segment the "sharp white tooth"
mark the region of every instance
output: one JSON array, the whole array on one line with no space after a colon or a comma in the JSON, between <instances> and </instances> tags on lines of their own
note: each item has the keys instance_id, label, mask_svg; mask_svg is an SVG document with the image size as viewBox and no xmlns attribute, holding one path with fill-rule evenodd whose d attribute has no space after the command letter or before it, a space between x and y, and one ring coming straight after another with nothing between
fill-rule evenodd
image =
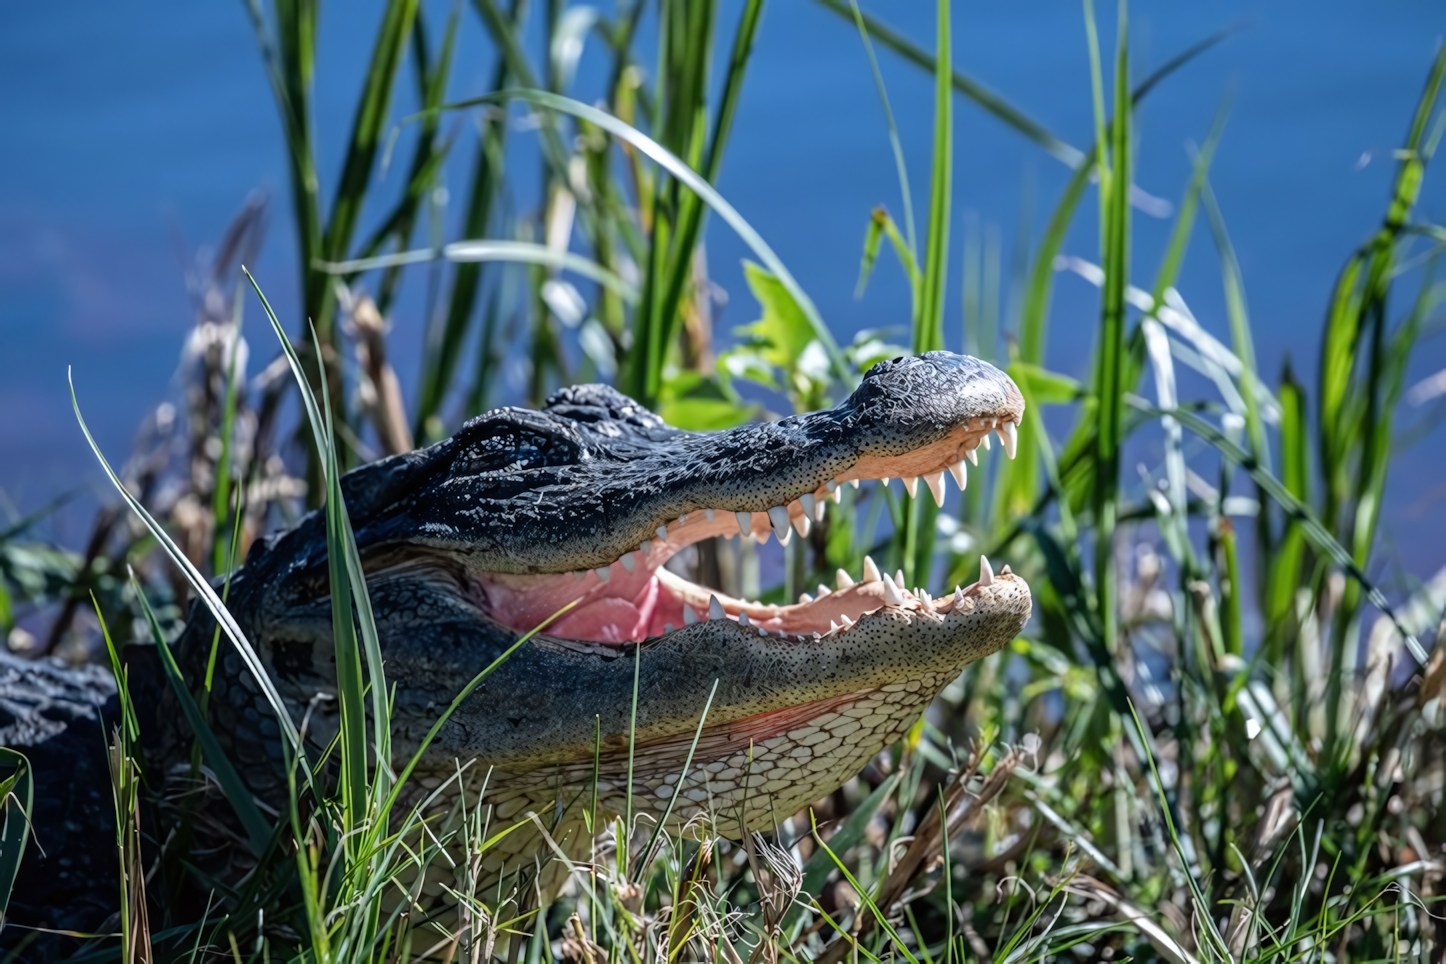
<instances>
[{"instance_id":1,"label":"sharp white tooth","mask_svg":"<svg viewBox=\"0 0 1446 964\"><path fill-rule=\"evenodd\" d=\"M994 574L986 556L981 555L980 566L980 576L977 585L982 588L991 585L994 578Z\"/></svg>"},{"instance_id":2,"label":"sharp white tooth","mask_svg":"<svg viewBox=\"0 0 1446 964\"><path fill-rule=\"evenodd\" d=\"M905 583L904 575L902 569L898 569L893 577L897 588L903 590Z\"/></svg>"},{"instance_id":3,"label":"sharp white tooth","mask_svg":"<svg viewBox=\"0 0 1446 964\"><path fill-rule=\"evenodd\" d=\"M767 630L760 625L757 629L758 635L761 637L768 637L769 635Z\"/></svg>"},{"instance_id":4,"label":"sharp white tooth","mask_svg":"<svg viewBox=\"0 0 1446 964\"><path fill-rule=\"evenodd\" d=\"M711 509L704 509L704 514L706 522L712 523L715 518L715 511Z\"/></svg>"},{"instance_id":5,"label":"sharp white tooth","mask_svg":"<svg viewBox=\"0 0 1446 964\"><path fill-rule=\"evenodd\" d=\"M854 620L850 618L847 614L841 614L839 618L841 623L844 628L850 627L854 624Z\"/></svg>"},{"instance_id":6,"label":"sharp white tooth","mask_svg":"<svg viewBox=\"0 0 1446 964\"><path fill-rule=\"evenodd\" d=\"M944 499L944 495L943 470L932 474L923 475L923 478L929 489L937 505L942 508Z\"/></svg>"},{"instance_id":7,"label":"sharp white tooth","mask_svg":"<svg viewBox=\"0 0 1446 964\"><path fill-rule=\"evenodd\" d=\"M807 517L812 518L815 516L817 501L814 495L810 493L799 496L798 501Z\"/></svg>"},{"instance_id":8,"label":"sharp white tooth","mask_svg":"<svg viewBox=\"0 0 1446 964\"><path fill-rule=\"evenodd\" d=\"M934 603L932 598L928 592L921 588L917 588L913 594L927 604L930 609L934 608Z\"/></svg>"},{"instance_id":9,"label":"sharp white tooth","mask_svg":"<svg viewBox=\"0 0 1446 964\"><path fill-rule=\"evenodd\" d=\"M917 496L918 477L903 477L901 480L906 491L912 499Z\"/></svg>"},{"instance_id":10,"label":"sharp white tooth","mask_svg":"<svg viewBox=\"0 0 1446 964\"><path fill-rule=\"evenodd\" d=\"M824 487L827 494L831 496L839 489L839 483L835 480L830 480L826 482Z\"/></svg>"},{"instance_id":11,"label":"sharp white tooth","mask_svg":"<svg viewBox=\"0 0 1446 964\"><path fill-rule=\"evenodd\" d=\"M962 587L956 585L956 588L954 596L954 603L956 608L962 605L965 595Z\"/></svg>"},{"instance_id":12,"label":"sharp white tooth","mask_svg":"<svg viewBox=\"0 0 1446 964\"><path fill-rule=\"evenodd\" d=\"M666 543L668 538L668 533L665 525L661 525L656 529L656 534L660 542Z\"/></svg>"},{"instance_id":13,"label":"sharp white tooth","mask_svg":"<svg viewBox=\"0 0 1446 964\"><path fill-rule=\"evenodd\" d=\"M649 553L652 547L652 540L643 540L639 547L639 551L645 556Z\"/></svg>"},{"instance_id":14,"label":"sharp white tooth","mask_svg":"<svg viewBox=\"0 0 1446 964\"><path fill-rule=\"evenodd\" d=\"M840 568L836 572L836 580L835 585L837 589L841 590L849 588L854 585L854 580L844 569Z\"/></svg>"},{"instance_id":15,"label":"sharp white tooth","mask_svg":"<svg viewBox=\"0 0 1446 964\"><path fill-rule=\"evenodd\" d=\"M966 456L971 463L977 467L978 465L977 445L967 449Z\"/></svg>"},{"instance_id":16,"label":"sharp white tooth","mask_svg":"<svg viewBox=\"0 0 1446 964\"><path fill-rule=\"evenodd\" d=\"M893 479L889 477L883 477L879 479L880 486L887 489Z\"/></svg>"},{"instance_id":17,"label":"sharp white tooth","mask_svg":"<svg viewBox=\"0 0 1446 964\"><path fill-rule=\"evenodd\" d=\"M751 513L742 511L734 513L741 533L745 537L752 535L752 528Z\"/></svg>"},{"instance_id":18,"label":"sharp white tooth","mask_svg":"<svg viewBox=\"0 0 1446 964\"><path fill-rule=\"evenodd\" d=\"M808 593L805 592L800 594L798 598L801 603L811 603L814 601L814 597Z\"/></svg>"},{"instance_id":19,"label":"sharp white tooth","mask_svg":"<svg viewBox=\"0 0 1446 964\"><path fill-rule=\"evenodd\" d=\"M741 626L750 626L748 614L741 611L738 617L738 621Z\"/></svg>"},{"instance_id":20,"label":"sharp white tooth","mask_svg":"<svg viewBox=\"0 0 1446 964\"><path fill-rule=\"evenodd\" d=\"M842 488L837 486L830 491L830 498L837 504L841 504L842 498Z\"/></svg>"},{"instance_id":21,"label":"sharp white tooth","mask_svg":"<svg viewBox=\"0 0 1446 964\"><path fill-rule=\"evenodd\" d=\"M811 527L811 523L808 515L804 514L790 517L794 529L799 533L800 537L807 537Z\"/></svg>"},{"instance_id":22,"label":"sharp white tooth","mask_svg":"<svg viewBox=\"0 0 1446 964\"><path fill-rule=\"evenodd\" d=\"M998 430L1007 454L1010 459L1014 459L1016 455L1017 443L1017 426L1015 422L1006 420L1001 422Z\"/></svg>"},{"instance_id":23,"label":"sharp white tooth","mask_svg":"<svg viewBox=\"0 0 1446 964\"><path fill-rule=\"evenodd\" d=\"M883 580L884 592L884 598L887 604L896 607L902 607L904 604L904 599L899 589L890 577L885 576Z\"/></svg>"},{"instance_id":24,"label":"sharp white tooth","mask_svg":"<svg viewBox=\"0 0 1446 964\"><path fill-rule=\"evenodd\" d=\"M1012 571L1009 565L1007 564L1002 566L999 575L1011 575Z\"/></svg>"},{"instance_id":25,"label":"sharp white tooth","mask_svg":"<svg viewBox=\"0 0 1446 964\"><path fill-rule=\"evenodd\" d=\"M831 635L839 630L839 626L835 621L831 620L829 626L829 635Z\"/></svg>"},{"instance_id":26,"label":"sharp white tooth","mask_svg":"<svg viewBox=\"0 0 1446 964\"><path fill-rule=\"evenodd\" d=\"M709 620L717 620L727 618L726 613L722 605L715 595L710 594L709 603Z\"/></svg>"},{"instance_id":27,"label":"sharp white tooth","mask_svg":"<svg viewBox=\"0 0 1446 964\"><path fill-rule=\"evenodd\" d=\"M768 510L768 516L775 532L782 532L787 530L790 526L789 514L785 506L776 506Z\"/></svg>"},{"instance_id":28,"label":"sharp white tooth","mask_svg":"<svg viewBox=\"0 0 1446 964\"><path fill-rule=\"evenodd\" d=\"M670 622L665 622L664 627L664 634L667 634L673 632L674 628L673 624Z\"/></svg>"},{"instance_id":29,"label":"sharp white tooth","mask_svg":"<svg viewBox=\"0 0 1446 964\"><path fill-rule=\"evenodd\" d=\"M947 469L956 482L960 491L964 491L967 486L967 468L962 460L951 466Z\"/></svg>"},{"instance_id":30,"label":"sharp white tooth","mask_svg":"<svg viewBox=\"0 0 1446 964\"><path fill-rule=\"evenodd\" d=\"M817 594L819 598L830 595L832 591L824 584L820 583L817 588L818 590Z\"/></svg>"},{"instance_id":31,"label":"sharp white tooth","mask_svg":"<svg viewBox=\"0 0 1446 964\"><path fill-rule=\"evenodd\" d=\"M860 479L856 478L852 478L848 480L849 484L855 489L858 489L860 484Z\"/></svg>"},{"instance_id":32,"label":"sharp white tooth","mask_svg":"<svg viewBox=\"0 0 1446 964\"><path fill-rule=\"evenodd\" d=\"M632 552L628 552L623 554L620 560L621 564L625 570L630 572L634 570L636 560Z\"/></svg>"},{"instance_id":33,"label":"sharp white tooth","mask_svg":"<svg viewBox=\"0 0 1446 964\"><path fill-rule=\"evenodd\" d=\"M991 449L991 444L990 435L986 433L981 438L981 445L986 451Z\"/></svg>"},{"instance_id":34,"label":"sharp white tooth","mask_svg":"<svg viewBox=\"0 0 1446 964\"><path fill-rule=\"evenodd\" d=\"M610 576L610 567L599 567L593 571L595 571L600 581L606 583Z\"/></svg>"},{"instance_id":35,"label":"sharp white tooth","mask_svg":"<svg viewBox=\"0 0 1446 964\"><path fill-rule=\"evenodd\" d=\"M876 564L870 556L866 555L863 564L863 582L867 583L880 580L880 572Z\"/></svg>"},{"instance_id":36,"label":"sharp white tooth","mask_svg":"<svg viewBox=\"0 0 1446 964\"><path fill-rule=\"evenodd\" d=\"M685 626L696 624L699 620L697 613L691 606L683 606L683 622Z\"/></svg>"}]
</instances>

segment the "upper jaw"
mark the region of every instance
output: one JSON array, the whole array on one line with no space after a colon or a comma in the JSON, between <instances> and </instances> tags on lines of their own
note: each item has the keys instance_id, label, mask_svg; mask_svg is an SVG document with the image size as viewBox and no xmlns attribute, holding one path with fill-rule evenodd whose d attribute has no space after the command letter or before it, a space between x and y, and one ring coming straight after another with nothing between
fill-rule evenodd
<instances>
[{"instance_id":1,"label":"upper jaw","mask_svg":"<svg viewBox=\"0 0 1446 964\"><path fill-rule=\"evenodd\" d=\"M455 438L452 465L377 532L386 540L454 551L473 572L538 574L608 569L634 553L634 562L661 560L689 543L746 529L756 538L806 531L839 485L867 479L901 479L912 491L920 479L940 499L948 476L962 484L967 478L966 460L995 433L1010 455L1023 409L1022 396L1008 376L984 362L942 351L880 363L868 372L854 394L833 409L710 434L681 433L633 414L627 424L605 418L581 423L548 409L530 418L527 430L534 437L551 421L574 454L561 464L478 472L466 460L466 429Z\"/></svg>"}]
</instances>

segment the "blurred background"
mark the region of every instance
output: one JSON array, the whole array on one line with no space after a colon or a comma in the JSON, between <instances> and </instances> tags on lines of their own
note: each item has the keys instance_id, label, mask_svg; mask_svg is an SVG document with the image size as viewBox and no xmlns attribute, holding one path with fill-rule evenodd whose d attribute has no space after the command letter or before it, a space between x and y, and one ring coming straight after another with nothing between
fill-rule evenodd
<instances>
[{"instance_id":1,"label":"blurred background","mask_svg":"<svg viewBox=\"0 0 1446 964\"><path fill-rule=\"evenodd\" d=\"M214 244L253 191L269 195L269 227L253 269L293 333L300 308L285 143L245 3L163 1L139 5L28 4L10 10L0 42L0 367L0 490L12 511L34 510L61 491L88 490L101 479L69 412L64 373L72 365L81 399L103 448L119 459L148 411L167 395L195 309L185 283L200 247ZM1430 2L1279 2L1137 3L1132 11L1135 67L1140 75L1218 30L1239 29L1152 92L1140 109L1137 183L1169 209L1190 172L1189 144L1202 141L1223 104L1230 114L1210 176L1242 265L1261 372L1277 373L1286 354L1309 377L1333 279L1345 255L1375 228L1391 181L1393 156L1446 18L1446 7ZM899 212L899 192L887 129L865 53L853 23L816 3L790 0L766 8L718 186L794 272L842 343L860 328L895 326L906 344L910 309L904 276L886 255L862 299L853 297L865 230L875 204ZM959 96L954 141L954 243L945 328L951 349L961 348L965 233L999 249L1004 323L1016 311L1021 245L1034 243L1070 170L1036 144ZM1088 58L1080 7L1072 2L955 5L955 65L1072 145L1087 147L1093 138ZM332 189L382 4L357 0L322 6L313 117L324 196ZM1382 531L1412 568L1434 569L1446 530L1438 436L1403 452L1394 466ZM933 100L930 74L881 47L878 53L919 199L927 189ZM1087 376L1098 291L1066 274L1056 285L1047 367L1077 377ZM715 217L705 226L711 277L728 297L714 322L719 341L757 316L739 268L747 248ZM426 276L407 275L390 318L392 359L409 402L415 397L424 341ZM485 92L496 49L471 11L461 18L448 100ZM1203 248L1186 260L1178 287L1208 331L1227 335L1219 269ZM932 49L932 3L863 4L926 50ZM1146 211L1135 221L1135 270L1153 272L1171 222ZM456 238L471 152L458 150L438 178L449 198L447 239ZM583 48L572 93L585 102L598 96L610 59L595 39ZM539 164L524 160L509 170L516 209L535 208ZM529 379L523 362L499 371L487 403L518 401ZM1099 224L1086 203L1063 249L1090 256ZM1446 365L1440 341L1426 340L1411 360L1411 384ZM1446 182L1428 179L1418 206L1424 220L1441 220ZM402 150L376 174L380 192L405 180L407 153ZM62 512L54 521L72 541L83 538L89 512ZM406 76L397 86L396 118L416 105L415 85ZM509 140L513 155L536 157L535 130ZM541 49L541 15L530 17L530 42ZM732 24L737 5L724 3L719 22ZM447 8L428 8L439 29Z\"/></svg>"}]
</instances>

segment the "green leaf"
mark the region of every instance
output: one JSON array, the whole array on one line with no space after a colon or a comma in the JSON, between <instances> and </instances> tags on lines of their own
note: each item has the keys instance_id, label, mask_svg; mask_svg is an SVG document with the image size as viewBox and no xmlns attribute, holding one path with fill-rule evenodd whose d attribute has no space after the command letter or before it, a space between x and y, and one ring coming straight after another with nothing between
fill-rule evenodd
<instances>
[{"instance_id":1,"label":"green leaf","mask_svg":"<svg viewBox=\"0 0 1446 964\"><path fill-rule=\"evenodd\" d=\"M746 282L763 310L759 319L737 330L767 363L788 371L814 339L814 333L803 310L785 285L773 274L756 263L744 261L743 265Z\"/></svg>"},{"instance_id":2,"label":"green leaf","mask_svg":"<svg viewBox=\"0 0 1446 964\"><path fill-rule=\"evenodd\" d=\"M4 926L10 895L23 858L30 833L30 816L33 809L33 781L27 756L15 749L0 747L0 768L14 769L0 781L0 804L4 813L3 821L0 825L0 929Z\"/></svg>"}]
</instances>

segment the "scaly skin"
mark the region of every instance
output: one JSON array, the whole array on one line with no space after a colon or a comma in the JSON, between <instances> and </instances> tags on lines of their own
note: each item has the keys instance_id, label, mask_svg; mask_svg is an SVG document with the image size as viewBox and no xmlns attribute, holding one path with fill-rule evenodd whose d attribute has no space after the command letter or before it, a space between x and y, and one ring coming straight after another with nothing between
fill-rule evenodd
<instances>
[{"instance_id":1,"label":"scaly skin","mask_svg":"<svg viewBox=\"0 0 1446 964\"><path fill-rule=\"evenodd\" d=\"M536 813L566 850L577 850L581 815L595 789L604 811L624 812L635 672L637 687L633 810L659 818L672 798L706 704L706 722L672 817L680 822L706 811L725 835L772 826L811 800L834 790L904 731L965 664L1000 649L1022 628L1031 610L1028 586L1006 569L937 602L866 566L863 580L842 577L834 591L782 607L722 598L709 603L710 591L660 569L674 551L704 538L747 531L754 539L806 530L818 502L852 479L923 476L932 487L996 428L1009 447L1024 404L1008 376L978 360L939 352L875 365L852 396L833 410L710 434L678 432L608 388L588 385L559 392L541 413L504 408L472 420L450 440L355 471L342 484L366 572L390 686L395 686L394 754L404 760L457 691L519 638L573 598L583 604L523 646L466 700L426 753L417 775L420 789L442 785L469 761L468 792L490 817L489 833ZM336 734L335 702L312 700L335 689L323 520L316 515L255 549L232 585L229 604L298 722L310 707L308 737L322 747ZM224 653L212 701L213 724L258 795L280 804L278 729L234 652ZM482 858L486 886L535 861L541 837L515 832ZM198 674L211 639L211 620L199 614L181 642L182 663Z\"/></svg>"}]
</instances>

